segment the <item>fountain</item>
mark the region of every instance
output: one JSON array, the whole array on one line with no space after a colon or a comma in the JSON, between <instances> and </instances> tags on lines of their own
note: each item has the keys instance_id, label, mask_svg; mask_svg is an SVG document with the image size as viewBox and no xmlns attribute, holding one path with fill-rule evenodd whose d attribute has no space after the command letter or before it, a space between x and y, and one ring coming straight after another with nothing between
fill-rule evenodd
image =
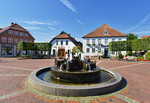
<instances>
[{"instance_id":1,"label":"fountain","mask_svg":"<svg viewBox=\"0 0 150 103\"><path fill-rule=\"evenodd\" d=\"M51 76L56 79L58 79L62 81L74 83L90 83L96 81L100 79L100 69L98 68L96 68L96 61L92 61L88 60L84 61L80 60L79 57L75 57L70 61L65 59L61 59L59 60L55 59L55 66L51 67Z\"/></svg>"},{"instance_id":2,"label":"fountain","mask_svg":"<svg viewBox=\"0 0 150 103\"><path fill-rule=\"evenodd\" d=\"M39 91L43 93L59 96L75 96L73 97L82 96L92 96L104 94L112 92L118 88L122 85L122 76L118 73L114 71L104 68L100 68L96 66L96 62L97 61L88 59L86 60L80 60L80 58L78 57L73 57L73 59L71 61L68 57L68 59L55 59L55 65L51 67L47 67L36 70L31 73L28 80L28 84L29 84L31 88Z\"/></svg>"}]
</instances>

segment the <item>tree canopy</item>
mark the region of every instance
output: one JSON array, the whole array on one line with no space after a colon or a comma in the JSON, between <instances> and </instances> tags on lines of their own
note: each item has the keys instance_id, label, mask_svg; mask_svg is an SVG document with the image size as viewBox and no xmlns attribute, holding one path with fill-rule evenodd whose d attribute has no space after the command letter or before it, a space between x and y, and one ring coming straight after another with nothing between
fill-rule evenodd
<instances>
[{"instance_id":1,"label":"tree canopy","mask_svg":"<svg viewBox=\"0 0 150 103\"><path fill-rule=\"evenodd\" d=\"M75 55L76 52L78 55L79 51L80 53L81 51L79 46L75 46L77 47L73 47L72 51Z\"/></svg>"},{"instance_id":2,"label":"tree canopy","mask_svg":"<svg viewBox=\"0 0 150 103\"><path fill-rule=\"evenodd\" d=\"M127 35L127 40L136 40L138 37L139 36L132 33L129 33L125 35Z\"/></svg>"}]
</instances>

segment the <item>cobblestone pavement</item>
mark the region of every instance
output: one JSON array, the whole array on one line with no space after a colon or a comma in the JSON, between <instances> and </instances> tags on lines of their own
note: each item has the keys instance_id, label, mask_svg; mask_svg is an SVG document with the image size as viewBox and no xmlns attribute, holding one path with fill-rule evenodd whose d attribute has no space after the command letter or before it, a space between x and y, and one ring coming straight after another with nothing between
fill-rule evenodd
<instances>
[{"instance_id":1,"label":"cobblestone pavement","mask_svg":"<svg viewBox=\"0 0 150 103\"><path fill-rule=\"evenodd\" d=\"M0 103L52 103L141 103L150 103L150 74L150 64L148 63L140 63L134 62L118 61L105 59L101 60L97 60L97 66L112 69L118 72L124 77L127 82L127 84L124 88L112 93L104 95L99 96L79 97L70 97L54 96L41 93L35 90L29 90L27 85L26 84L27 79L29 75L33 70L38 69L40 68L54 65L54 60L52 59L38 59L30 60L32 59L22 60L18 60L15 58L0 58Z\"/></svg>"}]
</instances>

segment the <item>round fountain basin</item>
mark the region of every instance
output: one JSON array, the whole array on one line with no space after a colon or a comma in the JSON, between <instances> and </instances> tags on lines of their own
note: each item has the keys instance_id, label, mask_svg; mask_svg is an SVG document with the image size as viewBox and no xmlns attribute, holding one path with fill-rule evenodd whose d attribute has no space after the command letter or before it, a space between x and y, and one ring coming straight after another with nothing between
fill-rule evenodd
<instances>
[{"instance_id":1,"label":"round fountain basin","mask_svg":"<svg viewBox=\"0 0 150 103\"><path fill-rule=\"evenodd\" d=\"M52 66L54 67L51 67L51 76L56 79L60 79L58 80L74 83L90 83L96 81L98 81L100 78L100 68L98 67L93 70L89 71L84 71L74 72L64 71L60 71L59 68L58 70L56 66Z\"/></svg>"},{"instance_id":2,"label":"round fountain basin","mask_svg":"<svg viewBox=\"0 0 150 103\"><path fill-rule=\"evenodd\" d=\"M117 89L122 85L122 76L118 73L114 71L105 68L101 68L101 70L106 72L114 76L113 77L107 81L101 83L97 83L88 85L64 85L56 83L48 82L42 80L37 77L41 75L41 74L46 72L49 71L50 71L51 67L46 67L44 68L40 68L42 69L35 70L32 72L31 73L28 80L28 83L31 89L35 89L40 92L52 95L61 96L71 96L75 97L82 96L94 96L103 94L112 92Z\"/></svg>"}]
</instances>

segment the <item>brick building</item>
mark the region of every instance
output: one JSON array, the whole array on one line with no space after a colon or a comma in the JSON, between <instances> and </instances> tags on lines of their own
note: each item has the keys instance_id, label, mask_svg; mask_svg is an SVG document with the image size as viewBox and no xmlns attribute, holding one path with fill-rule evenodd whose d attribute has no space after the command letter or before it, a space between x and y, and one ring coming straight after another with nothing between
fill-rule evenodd
<instances>
[{"instance_id":1,"label":"brick building","mask_svg":"<svg viewBox=\"0 0 150 103\"><path fill-rule=\"evenodd\" d=\"M11 23L11 25L3 28L0 28L0 57L7 56L16 56L17 51L18 47L18 45L17 47L19 41L30 42L34 42L35 39L34 38L29 32L29 31L22 27L16 23Z\"/></svg>"}]
</instances>

